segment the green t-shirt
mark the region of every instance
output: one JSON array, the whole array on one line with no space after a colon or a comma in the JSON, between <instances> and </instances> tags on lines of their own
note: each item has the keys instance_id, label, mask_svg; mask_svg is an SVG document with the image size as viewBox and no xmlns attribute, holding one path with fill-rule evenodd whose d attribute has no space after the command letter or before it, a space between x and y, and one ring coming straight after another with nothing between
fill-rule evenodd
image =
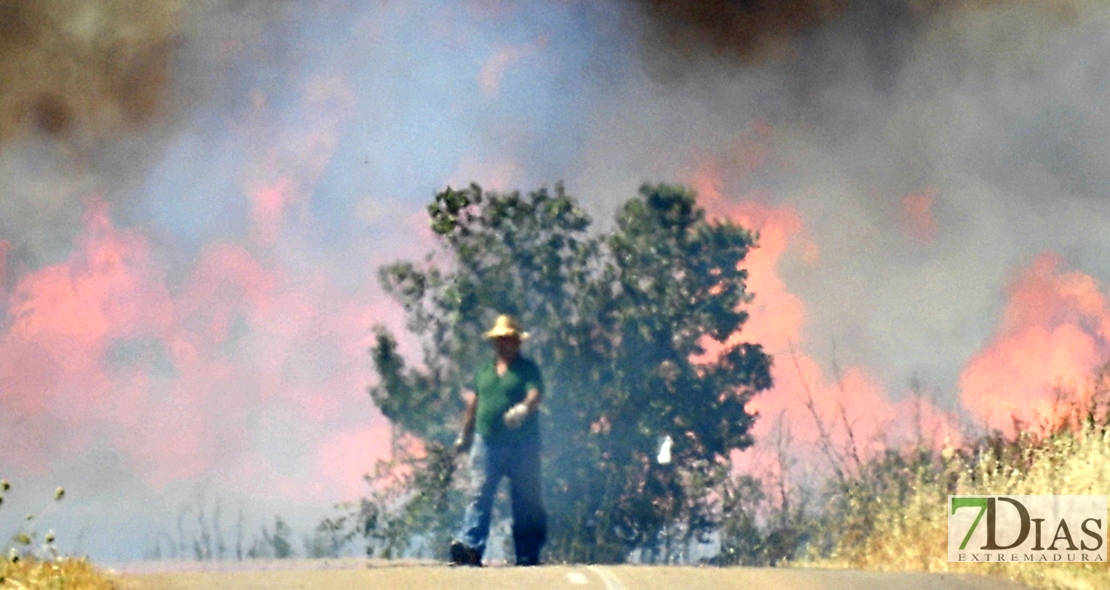
<instances>
[{"instance_id":1,"label":"green t-shirt","mask_svg":"<svg viewBox=\"0 0 1110 590\"><path fill-rule=\"evenodd\" d=\"M539 436L537 413L530 414L518 429L510 430L503 424L503 417L506 411L514 405L523 401L530 390L534 388L543 393L542 377L538 367L533 361L518 355L503 375L497 376L494 361L488 362L479 369L476 376L474 389L478 401L475 425L476 432L488 442L495 443L517 442Z\"/></svg>"}]
</instances>

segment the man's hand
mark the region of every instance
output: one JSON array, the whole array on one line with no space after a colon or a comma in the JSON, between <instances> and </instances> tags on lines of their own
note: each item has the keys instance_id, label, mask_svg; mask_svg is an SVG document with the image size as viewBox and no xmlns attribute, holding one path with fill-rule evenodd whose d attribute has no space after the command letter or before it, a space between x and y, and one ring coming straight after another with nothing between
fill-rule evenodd
<instances>
[{"instance_id":1,"label":"man's hand","mask_svg":"<svg viewBox=\"0 0 1110 590\"><path fill-rule=\"evenodd\" d=\"M524 403L518 403L511 408L504 414L503 419L504 425L512 431L520 427L529 414L529 407Z\"/></svg>"},{"instance_id":2,"label":"man's hand","mask_svg":"<svg viewBox=\"0 0 1110 590\"><path fill-rule=\"evenodd\" d=\"M472 437L464 434L458 437L454 443L453 448L456 454L463 454L469 451L472 444Z\"/></svg>"}]
</instances>

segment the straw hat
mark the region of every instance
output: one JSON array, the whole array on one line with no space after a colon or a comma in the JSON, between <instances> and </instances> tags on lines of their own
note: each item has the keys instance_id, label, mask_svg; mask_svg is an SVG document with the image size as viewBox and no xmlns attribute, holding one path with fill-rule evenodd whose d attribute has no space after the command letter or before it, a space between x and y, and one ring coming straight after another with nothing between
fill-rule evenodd
<instances>
[{"instance_id":1,"label":"straw hat","mask_svg":"<svg viewBox=\"0 0 1110 590\"><path fill-rule=\"evenodd\" d=\"M501 314L496 319L493 328L486 332L483 336L487 339L492 339L504 337L516 337L523 340L528 338L528 333L521 331L517 322L512 316L505 314Z\"/></svg>"}]
</instances>

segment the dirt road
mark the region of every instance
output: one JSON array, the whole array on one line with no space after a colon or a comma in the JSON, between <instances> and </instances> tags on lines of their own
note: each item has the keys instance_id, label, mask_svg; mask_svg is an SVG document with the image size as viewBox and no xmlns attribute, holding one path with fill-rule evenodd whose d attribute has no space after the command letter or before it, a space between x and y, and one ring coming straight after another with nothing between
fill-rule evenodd
<instances>
[{"instance_id":1,"label":"dirt road","mask_svg":"<svg viewBox=\"0 0 1110 590\"><path fill-rule=\"evenodd\" d=\"M364 590L375 589L406 590L410 589L477 590L861 590L1024 590L1024 586L1005 580L962 574L883 573L842 570L748 568L701 568L695 567L555 565L530 568L491 567L482 569L410 564L331 569L286 569L262 571L196 571L129 573L121 574L121 590Z\"/></svg>"}]
</instances>

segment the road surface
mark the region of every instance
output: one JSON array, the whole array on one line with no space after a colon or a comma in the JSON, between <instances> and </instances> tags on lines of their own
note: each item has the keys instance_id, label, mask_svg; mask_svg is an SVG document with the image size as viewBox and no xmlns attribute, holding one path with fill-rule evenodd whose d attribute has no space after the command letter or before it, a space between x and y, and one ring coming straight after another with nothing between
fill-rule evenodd
<instances>
[{"instance_id":1,"label":"road surface","mask_svg":"<svg viewBox=\"0 0 1110 590\"><path fill-rule=\"evenodd\" d=\"M416 590L780 590L1026 590L1025 586L1006 580L967 574L888 573L839 570L768 568L727 568L660 566L555 565L527 568L498 567L462 568L428 564L364 565L357 567L334 567L326 569L290 568L242 571L222 571L126 572L119 575L121 590L366 590L371 589Z\"/></svg>"}]
</instances>

